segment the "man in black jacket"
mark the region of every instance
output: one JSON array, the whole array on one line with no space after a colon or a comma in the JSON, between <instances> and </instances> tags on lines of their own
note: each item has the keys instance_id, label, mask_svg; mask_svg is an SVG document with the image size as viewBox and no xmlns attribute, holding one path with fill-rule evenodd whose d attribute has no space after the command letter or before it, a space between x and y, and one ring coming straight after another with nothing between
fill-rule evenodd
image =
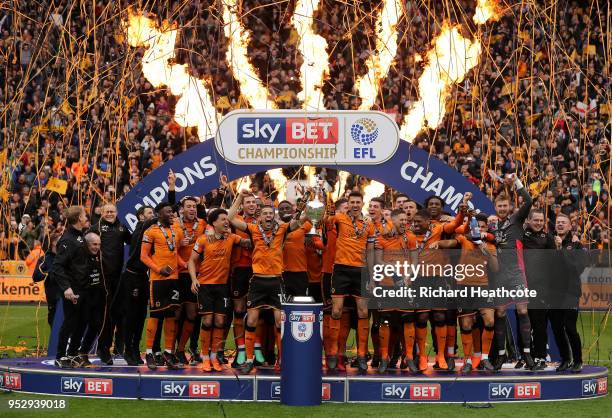
<instances>
[{"instance_id":1,"label":"man in black jacket","mask_svg":"<svg viewBox=\"0 0 612 418\"><path fill-rule=\"evenodd\" d=\"M125 269L122 275L123 287L124 319L123 324L125 349L124 358L128 365L136 366L144 363L140 356L139 346L147 312L149 293L148 269L140 259L143 232L156 223L154 211L150 206L142 206L137 212L138 222L132 234L129 254Z\"/></svg>"},{"instance_id":2,"label":"man in black jacket","mask_svg":"<svg viewBox=\"0 0 612 418\"><path fill-rule=\"evenodd\" d=\"M548 314L547 303L550 302L549 295L553 282L554 275L549 271L554 259L556 246L553 235L544 231L545 217L543 210L535 209L530 212L522 241L524 250L525 269L530 289L537 290L538 299L529 302L528 312L532 328L532 352L535 364L534 370L542 370L546 368L547 341L547 334Z\"/></svg>"},{"instance_id":3,"label":"man in black jacket","mask_svg":"<svg viewBox=\"0 0 612 418\"><path fill-rule=\"evenodd\" d=\"M52 327L55 316L57 304L62 301L62 292L53 278L50 273L52 269L54 260L57 250L57 245L61 236L59 232L55 232L51 234L49 241L49 247L45 252L43 256L39 258L33 273L32 278L34 282L39 282L44 281L45 297L47 302L48 310L47 320L50 327Z\"/></svg>"},{"instance_id":4,"label":"man in black jacket","mask_svg":"<svg viewBox=\"0 0 612 418\"><path fill-rule=\"evenodd\" d=\"M77 362L77 367L90 367L91 365L88 356L99 333L104 319L106 294L102 281L102 268L100 256L101 240L99 236L95 233L90 231L84 235L88 256L88 267L86 272L87 280L87 286L81 291L79 302L84 304L83 310L80 316L79 323L77 330L71 338L81 342L79 350L79 354Z\"/></svg>"},{"instance_id":5,"label":"man in black jacket","mask_svg":"<svg viewBox=\"0 0 612 418\"><path fill-rule=\"evenodd\" d=\"M84 208L80 206L72 206L67 209L65 215L68 226L57 244L57 253L52 266L52 277L61 289L65 298L63 302L64 318L59 334L56 361L56 365L61 368L68 368L73 367L73 361L79 347L80 341L75 338L70 339L70 348L67 342L77 329L79 319L84 309L84 303L79 300L79 295L87 286L87 271L89 259L83 236L83 230L88 224Z\"/></svg>"},{"instance_id":6,"label":"man in black jacket","mask_svg":"<svg viewBox=\"0 0 612 418\"><path fill-rule=\"evenodd\" d=\"M494 233L498 250L498 257L500 270L494 277L495 287L510 290L526 289L526 277L519 264L519 254L524 231L523 224L529 213L533 202L531 196L520 180L514 175L508 175L504 181L507 187L515 187L518 195L522 198L523 204L511 215L510 196L503 194L498 195L495 201L495 209L498 220L494 228ZM496 370L500 370L507 359L505 347L507 334L506 317L506 307L511 304L516 304L519 322L519 334L522 342L523 350L522 356L527 368L531 369L535 365L530 353L531 333L531 326L528 314L526 300L512 299L500 299L497 304L495 315L495 342L498 352L494 365Z\"/></svg>"},{"instance_id":7,"label":"man in black jacket","mask_svg":"<svg viewBox=\"0 0 612 418\"><path fill-rule=\"evenodd\" d=\"M560 372L567 370L577 373L582 370L582 348L580 336L577 330L578 309L579 299L581 295L581 281L580 276L586 264L586 252L578 237L571 232L571 221L566 214L558 214L556 221L556 232L555 241L558 254L556 268L557 272L556 276L555 287L558 291L557 301L560 309L551 309L549 313L555 340L559 349L562 361L556 370Z\"/></svg>"},{"instance_id":8,"label":"man in black jacket","mask_svg":"<svg viewBox=\"0 0 612 418\"><path fill-rule=\"evenodd\" d=\"M130 242L130 233L120 222L117 218L117 210L114 204L107 204L102 207L102 216L96 224L92 225L91 230L101 236L102 279L107 292L107 299L103 325L98 344L98 354L102 362L110 365L114 363L109 350L115 336L115 354L123 354L123 338L122 323L124 314L122 310L121 291L121 275L124 259L124 245Z\"/></svg>"}]
</instances>

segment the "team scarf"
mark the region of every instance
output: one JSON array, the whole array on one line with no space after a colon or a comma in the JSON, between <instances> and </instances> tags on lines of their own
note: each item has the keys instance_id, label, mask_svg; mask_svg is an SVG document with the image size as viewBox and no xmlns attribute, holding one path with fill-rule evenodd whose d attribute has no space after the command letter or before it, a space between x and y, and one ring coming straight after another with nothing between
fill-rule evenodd
<instances>
[{"instance_id":1,"label":"team scarf","mask_svg":"<svg viewBox=\"0 0 612 418\"><path fill-rule=\"evenodd\" d=\"M184 234L185 238L189 238L189 243L191 243L195 235L194 230L194 225L196 229L197 228L198 218L196 217L190 231L189 232L185 226L183 216L179 216L179 224Z\"/></svg>"},{"instance_id":2,"label":"team scarf","mask_svg":"<svg viewBox=\"0 0 612 418\"><path fill-rule=\"evenodd\" d=\"M167 246L171 252L174 251L176 242L175 239L175 233L172 227L170 225L170 228L172 240L170 241L169 237L165 229L159 221L158 220L157 224L165 238Z\"/></svg>"},{"instance_id":3,"label":"team scarf","mask_svg":"<svg viewBox=\"0 0 612 418\"><path fill-rule=\"evenodd\" d=\"M363 226L360 231L358 226L357 219L352 217L351 215L348 215L352 222L354 228L355 236L356 238L360 238L366 230L369 225L369 223L364 220L363 221Z\"/></svg>"},{"instance_id":4,"label":"team scarf","mask_svg":"<svg viewBox=\"0 0 612 418\"><path fill-rule=\"evenodd\" d=\"M419 253L425 249L426 244L428 240L431 236L431 229L428 229L422 241L419 243L417 239L417 250L418 248Z\"/></svg>"},{"instance_id":5,"label":"team scarf","mask_svg":"<svg viewBox=\"0 0 612 418\"><path fill-rule=\"evenodd\" d=\"M262 223L258 223L258 228L267 247L269 248L279 228L279 224L275 221L274 221L271 235L268 236L264 230L261 224Z\"/></svg>"}]
</instances>

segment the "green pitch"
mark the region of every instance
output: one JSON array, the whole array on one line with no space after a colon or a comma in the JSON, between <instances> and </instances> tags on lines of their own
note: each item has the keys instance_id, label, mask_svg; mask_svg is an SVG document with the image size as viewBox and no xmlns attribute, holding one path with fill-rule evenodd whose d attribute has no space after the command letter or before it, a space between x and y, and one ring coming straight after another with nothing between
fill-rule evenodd
<instances>
[{"instance_id":1,"label":"green pitch","mask_svg":"<svg viewBox=\"0 0 612 418\"><path fill-rule=\"evenodd\" d=\"M583 417L595 417L606 416L612 409L612 397L568 402L537 402L517 404L470 405L454 404L450 405L348 404L327 404L319 407L297 408L286 407L275 403L259 403L171 401L149 401L96 399L61 397L67 401L67 408L63 410L10 410L7 402L12 399L61 399L57 397L11 393L0 393L0 416L6 417L43 416L161 416L250 417L345 417L386 417L426 416L430 417L475 416L515 417L521 416L556 417L566 416ZM18 356L33 355L45 349L49 331L46 321L46 306L1 305L0 310L0 356ZM612 330L607 324L607 317L600 313L582 313L579 324L587 362L608 366L612 365Z\"/></svg>"}]
</instances>

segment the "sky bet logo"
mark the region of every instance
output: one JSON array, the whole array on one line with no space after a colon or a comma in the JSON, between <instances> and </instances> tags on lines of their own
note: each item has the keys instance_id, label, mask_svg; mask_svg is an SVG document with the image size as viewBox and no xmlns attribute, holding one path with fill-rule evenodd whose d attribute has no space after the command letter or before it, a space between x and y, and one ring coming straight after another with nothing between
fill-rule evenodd
<instances>
[{"instance_id":1,"label":"sky bet logo","mask_svg":"<svg viewBox=\"0 0 612 418\"><path fill-rule=\"evenodd\" d=\"M112 395L113 391L113 384L112 379L94 378L61 377L61 392L64 393L82 394L103 395Z\"/></svg>"},{"instance_id":2,"label":"sky bet logo","mask_svg":"<svg viewBox=\"0 0 612 418\"><path fill-rule=\"evenodd\" d=\"M582 380L582 396L585 397L600 395L603 395L607 393L607 378L601 378L599 379L594 379Z\"/></svg>"},{"instance_id":3,"label":"sky bet logo","mask_svg":"<svg viewBox=\"0 0 612 418\"><path fill-rule=\"evenodd\" d=\"M493 400L508 399L539 399L541 396L541 390L540 383L536 382L531 382L527 383L489 383L489 399Z\"/></svg>"},{"instance_id":4,"label":"sky bet logo","mask_svg":"<svg viewBox=\"0 0 612 418\"><path fill-rule=\"evenodd\" d=\"M220 383L217 381L161 381L161 396L171 398L219 398L220 394Z\"/></svg>"},{"instance_id":5,"label":"sky bet logo","mask_svg":"<svg viewBox=\"0 0 612 418\"><path fill-rule=\"evenodd\" d=\"M416 400L421 401L440 400L441 394L441 389L440 384L396 384L382 383L382 400Z\"/></svg>"},{"instance_id":6,"label":"sky bet logo","mask_svg":"<svg viewBox=\"0 0 612 418\"><path fill-rule=\"evenodd\" d=\"M5 372L0 374L0 387L8 389L17 390L21 390L21 376L19 373Z\"/></svg>"},{"instance_id":7,"label":"sky bet logo","mask_svg":"<svg viewBox=\"0 0 612 418\"><path fill-rule=\"evenodd\" d=\"M338 118L265 118L241 117L237 120L238 126L238 144L338 144Z\"/></svg>"}]
</instances>

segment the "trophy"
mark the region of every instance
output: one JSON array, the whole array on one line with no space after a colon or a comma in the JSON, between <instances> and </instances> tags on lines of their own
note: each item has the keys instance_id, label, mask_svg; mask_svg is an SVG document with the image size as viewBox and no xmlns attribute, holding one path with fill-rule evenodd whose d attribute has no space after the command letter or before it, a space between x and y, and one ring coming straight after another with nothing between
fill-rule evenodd
<instances>
[{"instance_id":1,"label":"trophy","mask_svg":"<svg viewBox=\"0 0 612 418\"><path fill-rule=\"evenodd\" d=\"M312 227L310 231L305 235L309 236L313 236L318 235L317 230L319 223L323 217L325 212L326 206L324 203L319 200L319 196L323 189L323 180L317 177L317 183L314 189L314 199L307 202L306 205L306 215L312 222Z\"/></svg>"}]
</instances>

